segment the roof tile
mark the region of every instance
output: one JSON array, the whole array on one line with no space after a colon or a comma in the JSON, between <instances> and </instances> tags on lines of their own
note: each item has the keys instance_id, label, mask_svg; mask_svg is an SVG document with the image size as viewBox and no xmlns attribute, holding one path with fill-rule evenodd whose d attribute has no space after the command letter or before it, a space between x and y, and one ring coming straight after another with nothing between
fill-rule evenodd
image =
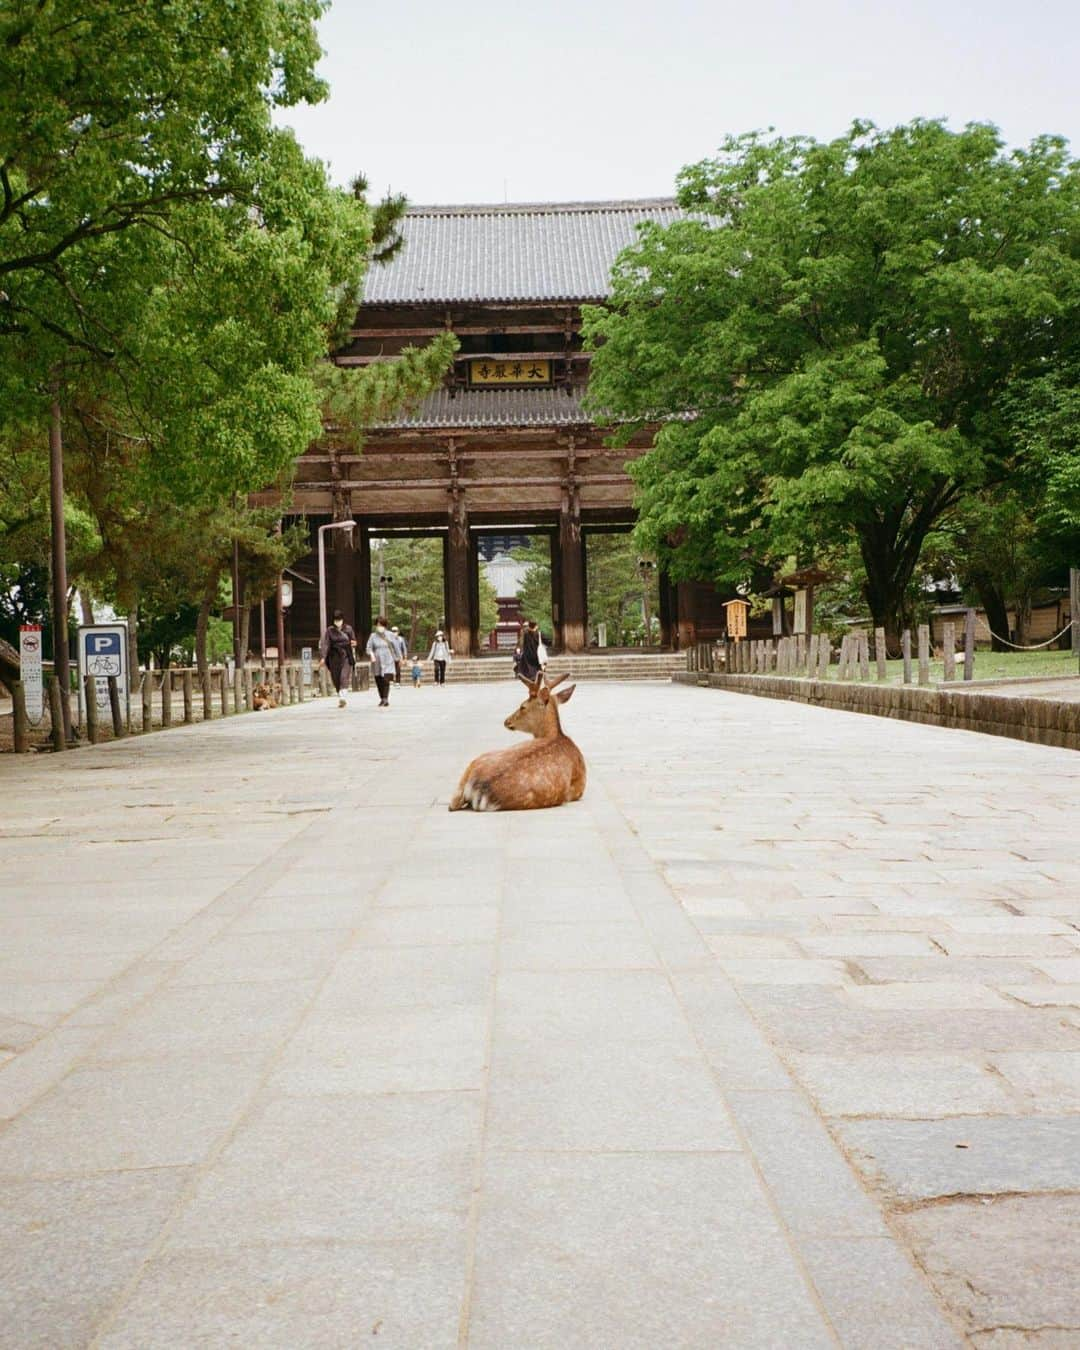
<instances>
[{"instance_id":1,"label":"roof tile","mask_svg":"<svg viewBox=\"0 0 1080 1350\"><path fill-rule=\"evenodd\" d=\"M421 207L410 208L403 221L405 245L388 264L371 266L365 276L364 305L437 303L601 300L610 294L610 271L617 255L637 238L637 224L648 220L665 226L688 215L669 198L637 201L499 206Z\"/></svg>"}]
</instances>

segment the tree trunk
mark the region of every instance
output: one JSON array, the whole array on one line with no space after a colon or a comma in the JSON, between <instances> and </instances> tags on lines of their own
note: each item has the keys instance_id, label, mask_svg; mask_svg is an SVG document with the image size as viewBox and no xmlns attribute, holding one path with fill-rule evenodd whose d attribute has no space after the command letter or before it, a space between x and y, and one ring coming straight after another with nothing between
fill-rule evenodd
<instances>
[{"instance_id":1,"label":"tree trunk","mask_svg":"<svg viewBox=\"0 0 1080 1350\"><path fill-rule=\"evenodd\" d=\"M1003 593L990 577L979 576L974 578L975 587L986 615L987 624L990 630L992 650L996 652L1004 652L1009 650L1008 642L1009 632L1008 612Z\"/></svg>"},{"instance_id":2,"label":"tree trunk","mask_svg":"<svg viewBox=\"0 0 1080 1350\"><path fill-rule=\"evenodd\" d=\"M219 572L215 571L209 579L199 610L197 618L195 641L195 659L200 678L207 673L209 666L207 656L207 645L208 625L211 609L218 592Z\"/></svg>"},{"instance_id":3,"label":"tree trunk","mask_svg":"<svg viewBox=\"0 0 1080 1350\"><path fill-rule=\"evenodd\" d=\"M138 646L139 612L139 604L137 599L128 606L128 659L129 681L130 686L134 687L134 677L139 669Z\"/></svg>"},{"instance_id":4,"label":"tree trunk","mask_svg":"<svg viewBox=\"0 0 1080 1350\"><path fill-rule=\"evenodd\" d=\"M1015 642L1018 647L1028 646L1029 636L1029 628L1031 617L1031 593L1024 593L1017 596L1016 607L1016 621Z\"/></svg>"},{"instance_id":5,"label":"tree trunk","mask_svg":"<svg viewBox=\"0 0 1080 1350\"><path fill-rule=\"evenodd\" d=\"M240 637L241 661L246 664L248 654L250 646L250 634L252 607L244 605L241 610L240 621Z\"/></svg>"},{"instance_id":6,"label":"tree trunk","mask_svg":"<svg viewBox=\"0 0 1080 1350\"><path fill-rule=\"evenodd\" d=\"M89 593L84 588L80 587L78 591L82 616L82 621L85 626L89 626L94 625L96 621L93 608L92 598Z\"/></svg>"}]
</instances>

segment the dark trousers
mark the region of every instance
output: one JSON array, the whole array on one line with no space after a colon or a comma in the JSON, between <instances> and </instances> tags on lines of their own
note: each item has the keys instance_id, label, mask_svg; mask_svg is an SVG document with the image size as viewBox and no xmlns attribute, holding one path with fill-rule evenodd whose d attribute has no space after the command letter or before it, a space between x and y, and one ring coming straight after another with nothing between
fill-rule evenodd
<instances>
[{"instance_id":1,"label":"dark trousers","mask_svg":"<svg viewBox=\"0 0 1080 1350\"><path fill-rule=\"evenodd\" d=\"M446 660L434 660L434 677L437 684L445 684Z\"/></svg>"},{"instance_id":2,"label":"dark trousers","mask_svg":"<svg viewBox=\"0 0 1080 1350\"><path fill-rule=\"evenodd\" d=\"M390 676L376 674L375 681L381 702L388 702L391 680Z\"/></svg>"}]
</instances>

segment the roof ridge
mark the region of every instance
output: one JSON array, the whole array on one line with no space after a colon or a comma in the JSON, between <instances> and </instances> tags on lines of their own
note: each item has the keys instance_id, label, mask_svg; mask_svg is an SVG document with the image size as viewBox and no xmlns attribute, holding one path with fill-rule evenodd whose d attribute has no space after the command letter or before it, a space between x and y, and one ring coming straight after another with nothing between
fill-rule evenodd
<instances>
[{"instance_id":1,"label":"roof ridge","mask_svg":"<svg viewBox=\"0 0 1080 1350\"><path fill-rule=\"evenodd\" d=\"M647 197L649 198L588 201L412 205L407 208L406 214L412 216L542 214L625 211L630 212L646 208L676 208L678 204L676 197Z\"/></svg>"}]
</instances>

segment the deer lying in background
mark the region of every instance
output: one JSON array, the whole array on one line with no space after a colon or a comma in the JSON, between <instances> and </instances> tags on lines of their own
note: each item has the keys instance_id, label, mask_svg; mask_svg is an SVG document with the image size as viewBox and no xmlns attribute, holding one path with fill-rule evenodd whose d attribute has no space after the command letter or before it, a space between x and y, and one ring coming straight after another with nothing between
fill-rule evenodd
<instances>
[{"instance_id":1,"label":"deer lying in background","mask_svg":"<svg viewBox=\"0 0 1080 1350\"><path fill-rule=\"evenodd\" d=\"M586 767L581 751L561 730L558 705L568 702L576 685L555 694L554 689L568 676L562 675L548 685L541 673L533 682L519 677L529 690L529 697L504 722L505 728L529 734L535 738L528 744L482 754L469 764L448 807L452 811L468 808L478 811L525 810L551 807L579 799L585 791Z\"/></svg>"}]
</instances>

